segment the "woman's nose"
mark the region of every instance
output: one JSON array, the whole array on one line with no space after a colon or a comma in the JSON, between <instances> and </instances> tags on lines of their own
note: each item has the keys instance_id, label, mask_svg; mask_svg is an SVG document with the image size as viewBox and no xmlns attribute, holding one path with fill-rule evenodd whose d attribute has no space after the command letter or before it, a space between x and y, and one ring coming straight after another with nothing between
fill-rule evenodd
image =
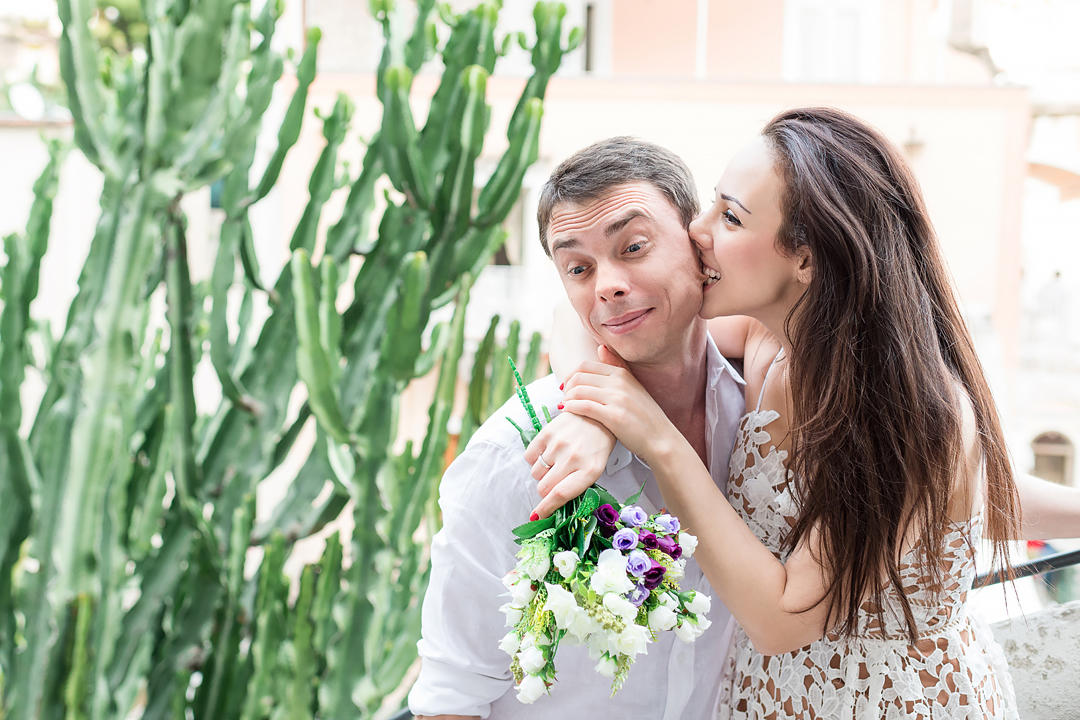
<instances>
[{"instance_id":1,"label":"woman's nose","mask_svg":"<svg viewBox=\"0 0 1080 720\"><path fill-rule=\"evenodd\" d=\"M691 239L698 248L706 248L711 246L711 237L707 231L706 214L703 212L692 220L688 228L688 232Z\"/></svg>"}]
</instances>

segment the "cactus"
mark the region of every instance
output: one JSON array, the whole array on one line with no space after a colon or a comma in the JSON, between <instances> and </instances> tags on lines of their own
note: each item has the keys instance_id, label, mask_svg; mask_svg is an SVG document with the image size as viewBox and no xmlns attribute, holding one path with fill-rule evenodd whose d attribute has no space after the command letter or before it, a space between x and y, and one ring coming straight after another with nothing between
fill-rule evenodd
<instances>
[{"instance_id":1,"label":"cactus","mask_svg":"<svg viewBox=\"0 0 1080 720\"><path fill-rule=\"evenodd\" d=\"M401 13L387 0L372 2L386 41L376 83L384 119L348 189L343 213L320 239L320 219L341 178L339 151L348 136L353 104L342 96L320 120L326 142L310 175L308 201L290 239L291 259L282 268L259 268L248 213L270 192L309 115L308 90L314 79L320 34L312 29L294 70L296 83L266 169L252 176L256 140L286 60L270 46L283 2L268 0L253 17L249 0L142 0L148 33L147 53L118 57L100 48L90 31L91 2L59 0L61 69L73 119L74 144L104 175L100 214L65 327L57 339L31 317L65 145L51 141L25 232L4 238L0 286L0 578L0 717L16 720L47 718L292 718L370 718L415 661L420 601L429 573L423 539L439 526L433 495L452 440L447 433L464 345L464 318L471 282L506 235L499 226L520 192L521 177L536 157L545 86L574 40L563 38L563 7L546 1L535 8L534 68L506 130L510 148L483 189L473 175L491 115L484 93L499 50L494 34L499 2L456 13L422 0L411 31L401 32ZM225 217L209 282L191 283L183 196L219 181ZM424 442L395 453L398 395L410 381L437 368L439 378ZM285 576L293 543L318 531L348 509L354 517L352 536L331 535L319 562ZM409 104L412 77L435 56L442 60L442 78L424 124L415 122ZM297 454L302 460L281 503L255 519L257 485ZM221 405L199 411L193 377L205 355L222 389ZM35 408L23 408L20 391L29 364L45 379L45 393ZM355 254L364 258L350 292L341 293L346 273L337 271ZM470 427L496 398L484 369L485 403L470 403ZM393 187L381 217L375 218L375 187L385 177ZM433 325L432 310L453 301L453 320ZM299 386L305 398L298 412L288 401ZM258 304L270 306L264 322L252 322ZM444 46L437 45L439 22L450 25ZM148 300L164 296L164 314ZM300 441L314 425L314 444ZM353 297L339 313L338 297Z\"/></svg>"}]
</instances>

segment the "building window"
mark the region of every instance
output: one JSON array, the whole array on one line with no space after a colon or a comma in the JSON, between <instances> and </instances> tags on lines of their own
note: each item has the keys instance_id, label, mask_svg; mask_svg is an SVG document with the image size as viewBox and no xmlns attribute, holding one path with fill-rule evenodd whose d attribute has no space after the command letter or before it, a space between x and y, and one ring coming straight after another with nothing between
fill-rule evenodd
<instances>
[{"instance_id":1,"label":"building window","mask_svg":"<svg viewBox=\"0 0 1080 720\"><path fill-rule=\"evenodd\" d=\"M784 77L790 82L873 83L879 74L880 20L879 0L787 0L784 9Z\"/></svg>"},{"instance_id":2,"label":"building window","mask_svg":"<svg viewBox=\"0 0 1080 720\"><path fill-rule=\"evenodd\" d=\"M1070 486L1074 484L1073 472L1074 450L1072 442L1065 435L1055 432L1048 432L1039 435L1032 441L1032 447L1034 458L1034 465L1033 474L1044 479L1060 484Z\"/></svg>"}]
</instances>

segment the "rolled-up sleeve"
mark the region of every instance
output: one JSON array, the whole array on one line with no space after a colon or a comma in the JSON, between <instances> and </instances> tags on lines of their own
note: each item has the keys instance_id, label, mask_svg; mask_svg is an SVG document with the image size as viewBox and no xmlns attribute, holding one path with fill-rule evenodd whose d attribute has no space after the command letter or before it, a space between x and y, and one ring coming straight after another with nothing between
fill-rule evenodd
<instances>
[{"instance_id":1,"label":"rolled-up sleeve","mask_svg":"<svg viewBox=\"0 0 1080 720\"><path fill-rule=\"evenodd\" d=\"M512 687L508 657L497 645L506 630L499 607L509 599L500 579L513 567L517 548L510 529L526 521L529 513L539 500L520 447L510 448L475 439L448 468L441 482L439 502L443 513L443 527L432 540L430 582L423 602L421 639L417 645L422 662L418 678L409 695L410 712L420 715L450 714L489 717L492 703Z\"/></svg>"}]
</instances>

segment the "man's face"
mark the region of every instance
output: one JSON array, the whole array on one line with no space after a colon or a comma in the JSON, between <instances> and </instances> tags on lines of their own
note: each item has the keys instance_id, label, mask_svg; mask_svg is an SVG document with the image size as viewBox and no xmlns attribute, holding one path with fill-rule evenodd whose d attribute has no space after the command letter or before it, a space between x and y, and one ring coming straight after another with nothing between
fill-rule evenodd
<instances>
[{"instance_id":1,"label":"man's face","mask_svg":"<svg viewBox=\"0 0 1080 720\"><path fill-rule=\"evenodd\" d=\"M702 274L696 253L674 205L649 182L637 181L614 187L596 199L582 204L559 203L553 210L548 231L548 247L573 307L590 333L630 363L665 363L687 348L692 323L697 322L702 300Z\"/></svg>"}]
</instances>

